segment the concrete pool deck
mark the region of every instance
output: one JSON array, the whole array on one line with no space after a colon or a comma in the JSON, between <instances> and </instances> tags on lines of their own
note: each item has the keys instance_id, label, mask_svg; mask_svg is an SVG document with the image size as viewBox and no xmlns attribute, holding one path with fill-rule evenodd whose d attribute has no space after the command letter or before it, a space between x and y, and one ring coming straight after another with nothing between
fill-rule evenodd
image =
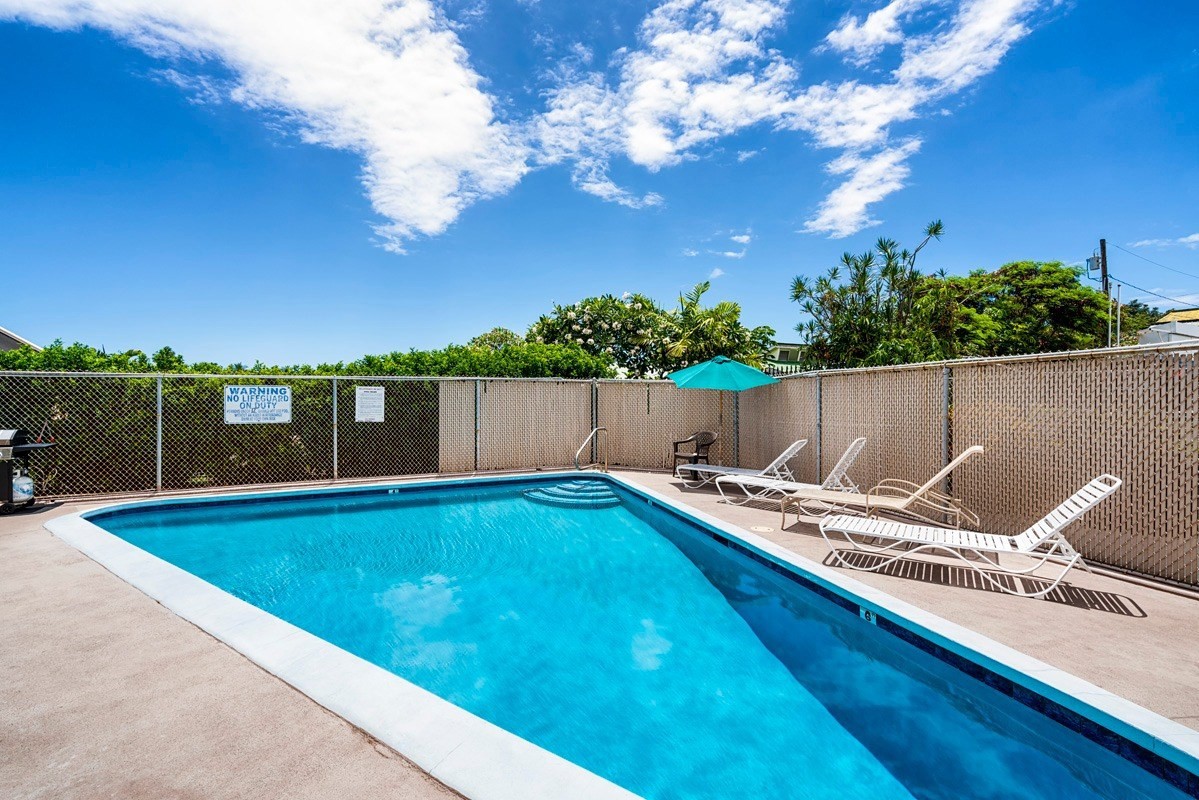
<instances>
[{"instance_id":1,"label":"concrete pool deck","mask_svg":"<svg viewBox=\"0 0 1199 800\"><path fill-rule=\"evenodd\" d=\"M355 797L443 798L457 796L408 762L129 585L42 528L46 519L100 505L91 501L0 518L0 706L5 710L0 728L0 795L7 797ZM1067 587L1043 601L1017 598L978 588L949 563L924 558L922 568L879 574L841 570L852 577L1092 682L1189 727L1199 729L1199 600L1075 570ZM685 490L668 475L622 472L621 476L742 528L771 528L755 533L814 561L824 561L828 550L812 525L794 524L780 532L778 511L720 505L714 492Z\"/></svg>"}]
</instances>

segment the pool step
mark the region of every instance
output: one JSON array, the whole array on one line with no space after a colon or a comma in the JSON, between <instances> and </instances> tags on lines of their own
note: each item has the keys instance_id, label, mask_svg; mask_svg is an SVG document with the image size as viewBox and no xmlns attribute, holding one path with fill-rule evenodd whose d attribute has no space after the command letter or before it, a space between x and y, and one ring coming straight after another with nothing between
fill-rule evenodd
<instances>
[{"instance_id":1,"label":"pool step","mask_svg":"<svg viewBox=\"0 0 1199 800\"><path fill-rule=\"evenodd\" d=\"M525 490L524 495L527 499L537 502L562 507L587 508L605 508L619 505L621 501L614 491L604 481L586 480L574 480Z\"/></svg>"}]
</instances>

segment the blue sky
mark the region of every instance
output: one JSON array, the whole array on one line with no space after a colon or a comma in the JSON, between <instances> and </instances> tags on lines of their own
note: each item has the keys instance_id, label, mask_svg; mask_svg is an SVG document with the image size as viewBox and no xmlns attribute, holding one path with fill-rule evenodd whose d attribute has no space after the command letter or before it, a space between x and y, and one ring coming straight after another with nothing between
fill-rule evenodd
<instances>
[{"instance_id":1,"label":"blue sky","mask_svg":"<svg viewBox=\"0 0 1199 800\"><path fill-rule=\"evenodd\" d=\"M749 324L770 324L787 340L799 315L786 296L793 275L820 273L846 250L861 251L881 234L914 243L927 220L942 217L949 235L922 253L922 269L961 272L1023 258L1081 261L1105 235L1113 274L1151 291L1199 305L1199 280L1144 261L1199 275L1199 17L1190 3L895 0L889 3L756 0L578 3L556 0L275 2L266 0L0 0L0 261L9 295L0 324L35 341L78 340L116 350L171 345L192 360L312 363L463 341L497 324L522 330L550 305L604 292L642 291L664 302L715 273L710 298L738 300Z\"/></svg>"}]
</instances>

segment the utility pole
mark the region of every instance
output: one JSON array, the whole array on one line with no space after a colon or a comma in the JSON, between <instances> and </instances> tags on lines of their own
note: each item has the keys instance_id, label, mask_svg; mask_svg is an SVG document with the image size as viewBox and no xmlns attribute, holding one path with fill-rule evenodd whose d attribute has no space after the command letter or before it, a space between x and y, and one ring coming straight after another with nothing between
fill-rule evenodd
<instances>
[{"instance_id":1,"label":"utility pole","mask_svg":"<svg viewBox=\"0 0 1199 800\"><path fill-rule=\"evenodd\" d=\"M1108 265L1106 247L1106 239L1100 238L1100 257L1101 283L1103 292L1110 298L1111 294L1108 269Z\"/></svg>"},{"instance_id":2,"label":"utility pole","mask_svg":"<svg viewBox=\"0 0 1199 800\"><path fill-rule=\"evenodd\" d=\"M1107 299L1108 305L1108 318L1107 345L1110 349L1112 345L1112 300L1108 269L1106 249L1106 239L1100 238L1100 260L1101 282L1102 290Z\"/></svg>"}]
</instances>

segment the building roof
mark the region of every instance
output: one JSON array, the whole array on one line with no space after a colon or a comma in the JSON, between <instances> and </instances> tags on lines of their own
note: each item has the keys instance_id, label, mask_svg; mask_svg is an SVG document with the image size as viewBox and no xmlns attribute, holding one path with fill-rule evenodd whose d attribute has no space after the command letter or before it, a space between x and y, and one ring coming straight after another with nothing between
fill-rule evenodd
<instances>
[{"instance_id":1,"label":"building roof","mask_svg":"<svg viewBox=\"0 0 1199 800\"><path fill-rule=\"evenodd\" d=\"M1190 309L1183 309L1173 310L1167 313L1157 321L1160 323L1177 322L1199 322L1199 308L1192 308Z\"/></svg>"},{"instance_id":2,"label":"building roof","mask_svg":"<svg viewBox=\"0 0 1199 800\"><path fill-rule=\"evenodd\" d=\"M27 345L39 351L43 348L18 335L0 326L0 350L11 350Z\"/></svg>"}]
</instances>

